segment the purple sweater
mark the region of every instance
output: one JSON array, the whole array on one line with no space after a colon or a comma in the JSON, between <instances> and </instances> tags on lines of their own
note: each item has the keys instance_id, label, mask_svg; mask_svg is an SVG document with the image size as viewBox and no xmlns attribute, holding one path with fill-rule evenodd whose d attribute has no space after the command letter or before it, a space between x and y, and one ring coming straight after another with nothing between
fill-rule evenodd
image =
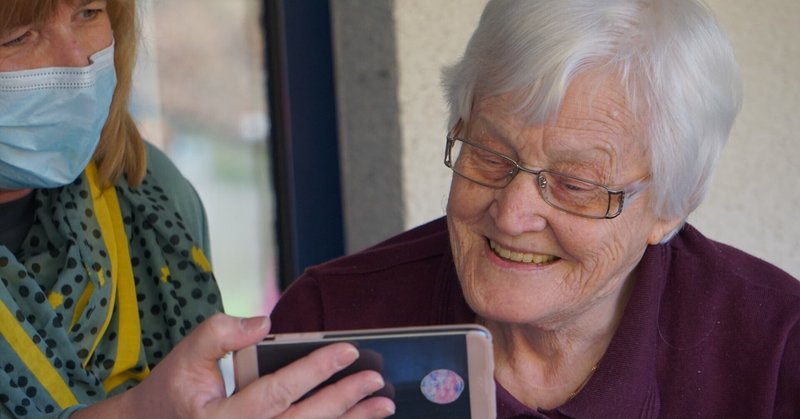
<instances>
[{"instance_id":1,"label":"purple sweater","mask_svg":"<svg viewBox=\"0 0 800 419\"><path fill-rule=\"evenodd\" d=\"M528 409L498 384L497 391L498 418L800 418L800 283L785 272L761 260L707 238L688 225L667 244L648 247L640 263L640 275L618 329L596 371L580 393L559 408L549 411ZM273 333L441 324L472 323L476 316L464 300L454 268L444 217L399 235L362 252L310 268L284 294L272 314Z\"/></svg>"}]
</instances>

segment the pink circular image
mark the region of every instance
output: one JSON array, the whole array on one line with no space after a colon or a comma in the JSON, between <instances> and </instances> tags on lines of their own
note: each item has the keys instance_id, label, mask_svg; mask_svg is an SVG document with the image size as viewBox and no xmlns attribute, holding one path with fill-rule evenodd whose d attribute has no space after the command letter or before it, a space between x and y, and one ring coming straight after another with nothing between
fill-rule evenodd
<instances>
[{"instance_id":1,"label":"pink circular image","mask_svg":"<svg viewBox=\"0 0 800 419\"><path fill-rule=\"evenodd\" d=\"M426 398L430 401L437 404L448 404L457 400L462 393L465 387L464 380L457 374L451 370L443 369L439 369L431 372L422 379L420 386L421 391Z\"/></svg>"}]
</instances>

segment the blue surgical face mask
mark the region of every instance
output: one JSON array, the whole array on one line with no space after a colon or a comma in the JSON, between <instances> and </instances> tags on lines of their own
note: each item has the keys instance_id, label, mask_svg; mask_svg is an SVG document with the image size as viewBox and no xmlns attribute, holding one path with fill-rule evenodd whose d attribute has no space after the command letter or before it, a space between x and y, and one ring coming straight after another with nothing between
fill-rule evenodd
<instances>
[{"instance_id":1,"label":"blue surgical face mask","mask_svg":"<svg viewBox=\"0 0 800 419\"><path fill-rule=\"evenodd\" d=\"M112 98L116 85L116 74L114 66L114 43L109 47L96 53L90 57L91 64L85 67L56 67L8 72L0 72L0 189L52 188L69 184L79 176L90 160L98 144L102 129L107 119Z\"/></svg>"}]
</instances>

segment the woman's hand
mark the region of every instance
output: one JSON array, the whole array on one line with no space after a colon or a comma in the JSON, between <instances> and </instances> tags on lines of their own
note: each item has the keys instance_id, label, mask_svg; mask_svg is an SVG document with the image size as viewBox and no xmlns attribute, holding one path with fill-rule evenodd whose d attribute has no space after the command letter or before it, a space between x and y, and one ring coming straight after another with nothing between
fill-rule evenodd
<instances>
[{"instance_id":1,"label":"woman's hand","mask_svg":"<svg viewBox=\"0 0 800 419\"><path fill-rule=\"evenodd\" d=\"M216 362L229 352L257 343L267 335L270 326L269 319L265 317L242 319L220 314L208 319L179 343L142 383L120 395L79 411L71 416L75 419L94 417L122 417L129 416L154 418L339 418L382 418L394 413L394 404L388 399L379 397L363 398L383 387L383 380L376 371L363 371L344 378L296 404L302 396L335 373L349 365L358 357L358 351L351 345L343 343L326 346L274 373L260 378L227 399L223 380Z\"/></svg>"}]
</instances>

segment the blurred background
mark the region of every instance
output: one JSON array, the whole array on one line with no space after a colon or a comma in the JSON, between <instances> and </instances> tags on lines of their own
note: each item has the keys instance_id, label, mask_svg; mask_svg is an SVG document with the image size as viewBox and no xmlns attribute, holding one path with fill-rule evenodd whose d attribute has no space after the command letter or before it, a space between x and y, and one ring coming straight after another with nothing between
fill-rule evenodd
<instances>
[{"instance_id":1,"label":"blurred background","mask_svg":"<svg viewBox=\"0 0 800 419\"><path fill-rule=\"evenodd\" d=\"M275 267L274 194L268 166L271 161L268 148L269 119L266 105L263 37L260 22L261 0L139 0L143 42L139 53L132 110L145 137L167 153L180 170L194 185L203 201L209 221L212 264L220 285L226 310L232 314L245 315L268 312L276 295Z\"/></svg>"}]
</instances>

